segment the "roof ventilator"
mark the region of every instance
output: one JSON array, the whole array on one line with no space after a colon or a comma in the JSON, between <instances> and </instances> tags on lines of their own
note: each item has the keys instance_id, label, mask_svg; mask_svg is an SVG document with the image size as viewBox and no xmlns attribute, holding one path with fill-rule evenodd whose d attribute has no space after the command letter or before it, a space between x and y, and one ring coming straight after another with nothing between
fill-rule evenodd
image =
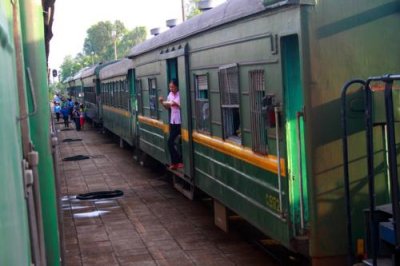
<instances>
[{"instance_id":1,"label":"roof ventilator","mask_svg":"<svg viewBox=\"0 0 400 266\"><path fill-rule=\"evenodd\" d=\"M151 35L156 36L160 34L160 28L154 28L150 30Z\"/></svg>"},{"instance_id":2,"label":"roof ventilator","mask_svg":"<svg viewBox=\"0 0 400 266\"><path fill-rule=\"evenodd\" d=\"M202 0L197 3L197 5L198 9L202 11L202 12L212 9L212 8L216 6L215 5L214 1L210 0Z\"/></svg>"},{"instance_id":3,"label":"roof ventilator","mask_svg":"<svg viewBox=\"0 0 400 266\"><path fill-rule=\"evenodd\" d=\"M175 19L168 19L170 20L166 20L166 26L170 28L172 28L176 26L177 24L177 20Z\"/></svg>"}]
</instances>

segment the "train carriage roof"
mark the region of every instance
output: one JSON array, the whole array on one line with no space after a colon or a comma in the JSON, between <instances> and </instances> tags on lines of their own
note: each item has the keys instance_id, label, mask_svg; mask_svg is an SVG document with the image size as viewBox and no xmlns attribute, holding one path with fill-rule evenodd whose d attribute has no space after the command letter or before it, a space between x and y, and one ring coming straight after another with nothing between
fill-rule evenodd
<instances>
[{"instance_id":1,"label":"train carriage roof","mask_svg":"<svg viewBox=\"0 0 400 266\"><path fill-rule=\"evenodd\" d=\"M103 68L100 72L100 79L102 80L115 77L118 76L126 75L129 69L133 68L133 63L131 59L124 58L113 64L107 66Z\"/></svg>"},{"instance_id":2,"label":"train carriage roof","mask_svg":"<svg viewBox=\"0 0 400 266\"><path fill-rule=\"evenodd\" d=\"M82 75L85 71L89 69L89 67L86 67L80 70L72 77L71 81L73 81L81 79Z\"/></svg>"},{"instance_id":3,"label":"train carriage roof","mask_svg":"<svg viewBox=\"0 0 400 266\"><path fill-rule=\"evenodd\" d=\"M88 68L83 71L82 70L81 78L84 78L94 75L95 73L96 68L100 65L98 64L96 64Z\"/></svg>"},{"instance_id":4,"label":"train carriage roof","mask_svg":"<svg viewBox=\"0 0 400 266\"><path fill-rule=\"evenodd\" d=\"M214 8L192 18L144 42L133 47L130 51L127 57L132 57L180 40L207 30L244 17L252 15L265 10L265 8L261 0L228 0L228 1Z\"/></svg>"},{"instance_id":5,"label":"train carriage roof","mask_svg":"<svg viewBox=\"0 0 400 266\"><path fill-rule=\"evenodd\" d=\"M86 78L94 75L98 75L102 68L103 68L111 64L118 62L117 60L111 60L113 61L101 62L90 67L86 69L82 72L81 78Z\"/></svg>"}]
</instances>

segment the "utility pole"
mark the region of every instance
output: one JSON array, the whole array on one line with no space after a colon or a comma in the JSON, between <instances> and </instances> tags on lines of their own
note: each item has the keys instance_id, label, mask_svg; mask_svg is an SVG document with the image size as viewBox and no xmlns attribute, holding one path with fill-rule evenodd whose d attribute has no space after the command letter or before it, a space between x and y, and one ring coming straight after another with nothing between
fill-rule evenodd
<instances>
[{"instance_id":1,"label":"utility pole","mask_svg":"<svg viewBox=\"0 0 400 266\"><path fill-rule=\"evenodd\" d=\"M185 21L185 13L184 0L181 0L182 15L182 21Z\"/></svg>"},{"instance_id":2,"label":"utility pole","mask_svg":"<svg viewBox=\"0 0 400 266\"><path fill-rule=\"evenodd\" d=\"M116 46L117 34L116 30L112 30L112 36L114 43L114 57L116 61L117 59L117 48Z\"/></svg>"}]
</instances>

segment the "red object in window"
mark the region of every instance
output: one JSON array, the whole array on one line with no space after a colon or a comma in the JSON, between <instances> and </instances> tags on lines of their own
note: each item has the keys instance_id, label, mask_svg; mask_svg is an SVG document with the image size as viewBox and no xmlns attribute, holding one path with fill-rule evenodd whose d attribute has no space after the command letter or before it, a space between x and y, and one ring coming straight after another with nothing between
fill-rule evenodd
<instances>
[{"instance_id":1,"label":"red object in window","mask_svg":"<svg viewBox=\"0 0 400 266\"><path fill-rule=\"evenodd\" d=\"M272 128L276 127L276 125L275 112L273 108L268 108L267 111L267 126Z\"/></svg>"}]
</instances>

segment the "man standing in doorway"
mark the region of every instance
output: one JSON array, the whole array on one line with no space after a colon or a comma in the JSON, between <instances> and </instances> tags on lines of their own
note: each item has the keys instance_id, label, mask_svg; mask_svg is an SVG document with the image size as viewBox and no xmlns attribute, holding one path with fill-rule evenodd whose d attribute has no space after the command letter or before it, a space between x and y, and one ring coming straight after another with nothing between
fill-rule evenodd
<instances>
[{"instance_id":1,"label":"man standing in doorway","mask_svg":"<svg viewBox=\"0 0 400 266\"><path fill-rule=\"evenodd\" d=\"M175 146L175 140L181 133L181 124L180 101L180 97L178 85L177 81L174 79L172 79L169 84L169 89L170 91L167 97L167 101L165 101L161 95L159 98L159 102L163 105L165 109L171 109L170 118L170 132L168 140L168 146L171 158L171 162L170 169L175 170L179 168L183 168L182 160L181 156L177 150Z\"/></svg>"}]
</instances>

